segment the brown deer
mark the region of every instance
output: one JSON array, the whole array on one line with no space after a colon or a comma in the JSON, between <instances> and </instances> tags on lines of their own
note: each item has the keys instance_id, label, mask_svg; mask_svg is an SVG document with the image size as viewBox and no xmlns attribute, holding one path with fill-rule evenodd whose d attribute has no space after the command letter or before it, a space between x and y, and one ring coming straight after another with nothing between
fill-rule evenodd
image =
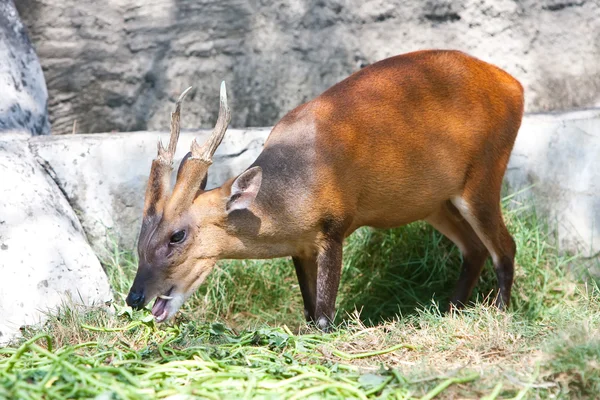
<instances>
[{"instance_id":1,"label":"brown deer","mask_svg":"<svg viewBox=\"0 0 600 400\"><path fill-rule=\"evenodd\" d=\"M515 244L504 223L500 205L501 183L523 115L523 89L520 83L503 70L458 51L417 51L386 59L358 71L314 99L292 110L273 128L261 154L246 171L213 190L205 190L207 169L231 119L223 83L220 110L213 136L202 146L193 141L190 152L181 162L172 195L167 194L174 153L179 134L180 105L187 91L178 100L171 124L171 135L168 150L159 143L157 158L153 161L146 192L143 220L138 246L139 268L126 302L138 310L157 296L152 312L159 323L172 317L188 297L199 287L219 259L259 259L292 256L308 321L314 321L320 329L329 330L334 314L342 263L343 240L359 227L391 228L424 219L458 246L463 256L462 271L451 302L460 307L467 302L487 257L491 255L498 280L497 306L503 307L509 304L513 280Z\"/></svg>"}]
</instances>

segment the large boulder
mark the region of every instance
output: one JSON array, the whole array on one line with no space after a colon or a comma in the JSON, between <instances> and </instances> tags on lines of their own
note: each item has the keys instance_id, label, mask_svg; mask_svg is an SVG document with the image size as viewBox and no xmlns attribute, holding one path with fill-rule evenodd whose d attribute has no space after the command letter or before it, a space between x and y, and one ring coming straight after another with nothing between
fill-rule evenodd
<instances>
[{"instance_id":1,"label":"large boulder","mask_svg":"<svg viewBox=\"0 0 600 400\"><path fill-rule=\"evenodd\" d=\"M156 144L159 136L166 145L169 139L166 133L136 132L127 134L96 134L53 136L35 138L30 141L32 149L68 198L71 205L79 217L90 241L97 253L103 254L117 245L130 250L136 242L140 227L145 189L152 159L156 157L157 149ZM252 163L261 150L269 129L240 130L230 129L214 156L214 162L209 171L208 188L219 186L227 179L240 173ZM196 137L200 142L207 138L211 131L181 132L175 159L175 168L189 150L192 139Z\"/></svg>"},{"instance_id":2,"label":"large boulder","mask_svg":"<svg viewBox=\"0 0 600 400\"><path fill-rule=\"evenodd\" d=\"M0 133L8 131L17 132L32 135L42 135L49 134L50 128L47 112L47 95L46 86L41 66L12 0L0 0Z\"/></svg>"},{"instance_id":3,"label":"large boulder","mask_svg":"<svg viewBox=\"0 0 600 400\"><path fill-rule=\"evenodd\" d=\"M35 324L44 320L47 313L64 304L101 305L112 298L106 275L88 243L81 225L62 192L36 161L29 148L28 142L24 135L8 133L0 136L0 343L5 343L18 334L20 326Z\"/></svg>"},{"instance_id":4,"label":"large boulder","mask_svg":"<svg viewBox=\"0 0 600 400\"><path fill-rule=\"evenodd\" d=\"M521 81L526 89L526 104L528 112L600 106L600 1L537 0L425 1L401 0L318 0L262 1L240 0L170 0L150 2L142 0L19 0L18 7L30 31L45 71L51 99L49 107L54 133L70 133L75 119L81 132L101 132L164 129L169 123L169 113L178 94L187 86L194 85L196 89L188 96L187 127L210 127L216 121L219 83L223 78L229 83L234 127L271 126L288 111L365 65L396 54L427 48L456 48L503 67Z\"/></svg>"}]
</instances>

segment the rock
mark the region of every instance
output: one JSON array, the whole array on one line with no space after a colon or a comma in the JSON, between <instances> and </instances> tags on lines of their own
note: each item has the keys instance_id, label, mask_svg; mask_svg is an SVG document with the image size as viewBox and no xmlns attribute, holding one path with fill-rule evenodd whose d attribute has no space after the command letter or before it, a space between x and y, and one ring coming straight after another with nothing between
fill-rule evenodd
<instances>
[{"instance_id":1,"label":"rock","mask_svg":"<svg viewBox=\"0 0 600 400\"><path fill-rule=\"evenodd\" d=\"M0 136L0 256L0 269L2 275L0 289L0 343L5 343L18 335L20 326L36 324L46 319L46 312L54 310L65 302L88 305L101 304L111 299L111 293L106 275L88 243L78 219L59 189L35 160L22 133L16 134L8 133Z\"/></svg>"},{"instance_id":2,"label":"rock","mask_svg":"<svg viewBox=\"0 0 600 400\"><path fill-rule=\"evenodd\" d=\"M49 107L54 133L69 133L76 118L81 132L99 132L165 129L177 95L190 84L196 87L188 97L187 127L212 127L216 119L219 82L224 78L229 85L234 127L272 125L288 111L364 66L390 56L424 48L457 48L504 68L522 82L526 89L526 107L529 112L600 106L600 1L535 0L427 1L393 0L252 1L248 0L168 0L157 2L138 0L115 0L101 2L90 0L19 0L18 6L24 21L29 28L45 71L51 99Z\"/></svg>"},{"instance_id":3,"label":"rock","mask_svg":"<svg viewBox=\"0 0 600 400\"><path fill-rule=\"evenodd\" d=\"M7 131L20 132L31 135L45 135L50 133L50 127L47 112L47 96L46 86L41 66L12 0L0 0L0 133Z\"/></svg>"},{"instance_id":4,"label":"rock","mask_svg":"<svg viewBox=\"0 0 600 400\"><path fill-rule=\"evenodd\" d=\"M166 145L169 139L168 135L148 132L138 132L126 134L98 134L51 136L34 138L30 141L32 149L58 184L79 217L90 241L98 254L105 254L106 250L113 250L115 243L126 249L132 249L139 233L145 189L152 159L156 157L156 144L159 136ZM230 128L215 155L214 162L209 171L208 188L219 186L227 179L240 173L253 162L261 149L270 129L236 130ZM193 132L182 132L175 157L175 173L181 159L189 150L192 139L196 136L200 142L209 136L210 131Z\"/></svg>"},{"instance_id":5,"label":"rock","mask_svg":"<svg viewBox=\"0 0 600 400\"><path fill-rule=\"evenodd\" d=\"M600 256L600 109L564 113L528 115L524 120L513 150L505 178L512 192L523 192L515 199L532 198L537 212L548 218L551 228L556 230L561 248L574 251L586 256Z\"/></svg>"}]
</instances>

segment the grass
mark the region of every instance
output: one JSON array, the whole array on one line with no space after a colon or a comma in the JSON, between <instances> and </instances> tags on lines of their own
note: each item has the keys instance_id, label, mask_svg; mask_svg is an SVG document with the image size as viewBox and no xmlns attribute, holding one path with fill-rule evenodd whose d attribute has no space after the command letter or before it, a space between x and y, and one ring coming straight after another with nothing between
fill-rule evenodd
<instances>
[{"instance_id":1,"label":"grass","mask_svg":"<svg viewBox=\"0 0 600 400\"><path fill-rule=\"evenodd\" d=\"M224 262L190 300L172 323L157 326L147 311L133 312L123 304L137 264L132 254L115 250L104 264L116 294L112 307L82 310L67 304L43 326L25 329L25 340L0 350L0 397L24 399L94 398L100 399L193 398L390 398L394 399L471 398L501 399L550 398L597 398L600 394L600 291L596 282L585 275L583 260L556 252L547 228L531 210L513 208L504 215L518 245L517 266L511 309L503 313L488 305L495 283L493 269L487 265L473 296L474 304L461 312L444 312L459 271L460 255L451 243L422 222L390 231L362 229L349 238L346 245L343 276L338 301L337 330L329 335L320 333L303 322L300 292L290 260Z\"/></svg>"}]
</instances>

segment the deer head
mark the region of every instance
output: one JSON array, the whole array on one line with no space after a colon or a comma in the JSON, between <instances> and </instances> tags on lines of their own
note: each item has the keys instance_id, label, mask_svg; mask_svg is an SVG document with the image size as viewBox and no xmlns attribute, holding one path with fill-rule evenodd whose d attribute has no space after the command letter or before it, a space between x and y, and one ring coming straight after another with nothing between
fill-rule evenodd
<instances>
[{"instance_id":1,"label":"deer head","mask_svg":"<svg viewBox=\"0 0 600 400\"><path fill-rule=\"evenodd\" d=\"M159 139L157 157L153 160L145 195L142 226L138 242L139 265L137 273L126 301L129 306L140 309L156 297L152 312L158 322L165 321L174 315L184 302L201 284L212 269L216 261L235 248L237 239L231 235L232 226L229 216L233 211L247 209L252 203L260 188L262 173L259 167L252 168L216 189L205 192L208 168L212 163L212 157L223 138L231 117L227 101L226 87L223 81L220 91L220 108L216 125L209 139L201 146L194 140L189 151L180 164L173 192L169 196L170 178L173 168L173 159L180 131L180 119L181 103L191 88L186 89L176 102L175 110L171 115L171 128L169 146L165 149Z\"/></svg>"}]
</instances>

